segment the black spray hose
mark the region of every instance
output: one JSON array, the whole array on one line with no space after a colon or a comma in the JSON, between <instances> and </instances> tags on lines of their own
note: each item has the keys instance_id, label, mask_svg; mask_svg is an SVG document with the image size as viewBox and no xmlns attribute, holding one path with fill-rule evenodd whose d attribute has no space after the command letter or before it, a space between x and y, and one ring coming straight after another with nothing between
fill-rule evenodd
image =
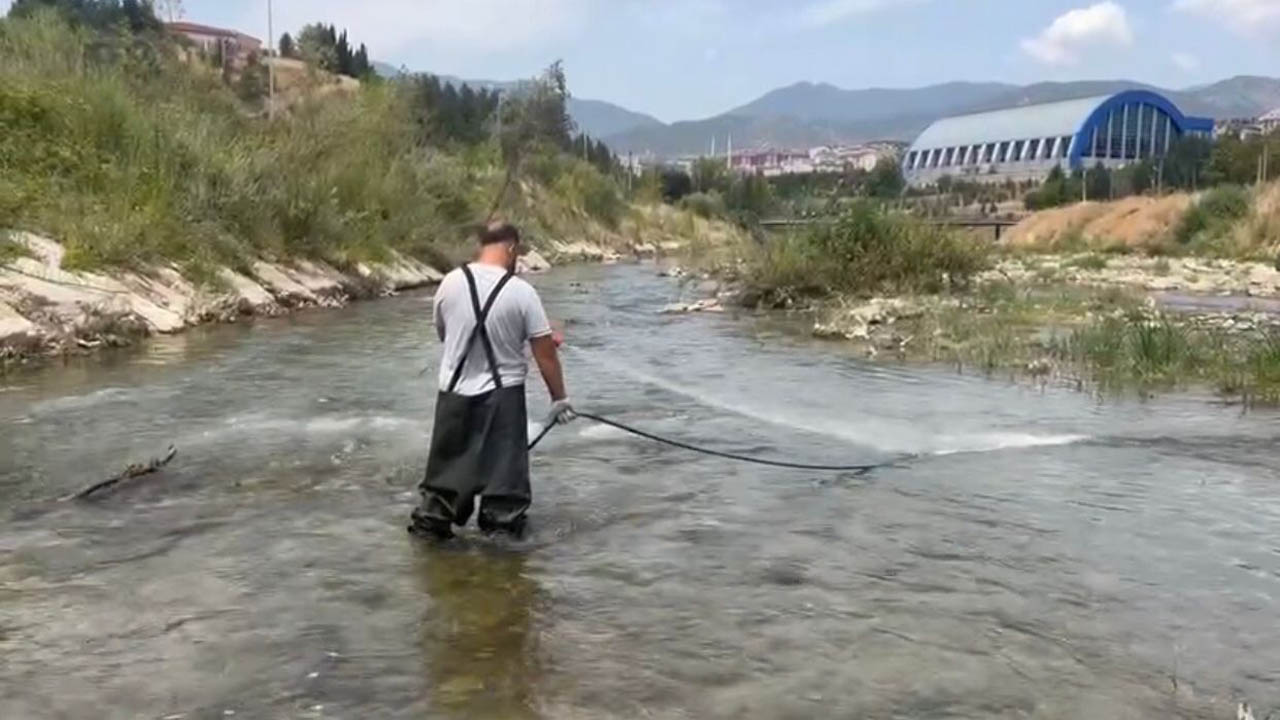
<instances>
[{"instance_id":1,"label":"black spray hose","mask_svg":"<svg viewBox=\"0 0 1280 720\"><path fill-rule=\"evenodd\" d=\"M810 464L770 460L714 450L663 437L599 416L578 411L578 417L593 421L645 439L705 455L741 462L778 468L827 472L843 472L864 475L878 469L888 468L916 458L916 455L905 455L890 461L872 464L848 465L830 465ZM556 425L553 423L544 428L528 447L532 451Z\"/></svg>"}]
</instances>

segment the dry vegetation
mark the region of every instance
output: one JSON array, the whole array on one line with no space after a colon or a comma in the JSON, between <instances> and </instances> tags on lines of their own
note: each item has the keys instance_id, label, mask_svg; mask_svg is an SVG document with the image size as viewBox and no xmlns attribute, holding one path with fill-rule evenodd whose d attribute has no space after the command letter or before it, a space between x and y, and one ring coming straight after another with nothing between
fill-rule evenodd
<instances>
[{"instance_id":1,"label":"dry vegetation","mask_svg":"<svg viewBox=\"0 0 1280 720\"><path fill-rule=\"evenodd\" d=\"M1197 194L1178 193L1162 197L1135 196L1112 202L1091 202L1037 212L1025 219L1005 237L1004 246L1017 251L1054 252L1076 252L1085 251L1163 255L1198 255L1215 257L1274 261L1280 251L1280 183L1272 183L1261 188L1247 190L1232 186L1224 186Z\"/></svg>"}]
</instances>

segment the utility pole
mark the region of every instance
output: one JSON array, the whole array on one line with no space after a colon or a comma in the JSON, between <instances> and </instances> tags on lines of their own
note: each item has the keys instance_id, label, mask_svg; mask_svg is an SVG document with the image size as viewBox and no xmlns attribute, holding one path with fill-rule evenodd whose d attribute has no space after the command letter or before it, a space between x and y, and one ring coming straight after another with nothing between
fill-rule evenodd
<instances>
[{"instance_id":1,"label":"utility pole","mask_svg":"<svg viewBox=\"0 0 1280 720\"><path fill-rule=\"evenodd\" d=\"M272 0L267 0L269 52L269 90L268 113L269 120L274 120L275 112L276 77L276 70L275 65L277 60L273 20L273 5Z\"/></svg>"}]
</instances>

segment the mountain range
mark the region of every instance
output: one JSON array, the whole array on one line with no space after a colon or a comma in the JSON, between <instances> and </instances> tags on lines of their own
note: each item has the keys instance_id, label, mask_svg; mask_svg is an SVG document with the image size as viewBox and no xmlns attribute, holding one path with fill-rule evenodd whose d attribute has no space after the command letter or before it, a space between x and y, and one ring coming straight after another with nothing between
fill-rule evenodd
<instances>
[{"instance_id":1,"label":"mountain range","mask_svg":"<svg viewBox=\"0 0 1280 720\"><path fill-rule=\"evenodd\" d=\"M1149 89L1171 98L1185 113L1222 119L1255 117L1280 106L1280 79L1243 76L1177 91L1126 80L1043 83L1021 86L996 83L950 83L915 89L885 89L845 90L827 84L799 83L772 91L753 101L712 118L661 125L643 125L603 136L605 141L616 153L648 153L665 157L709 152L712 136L721 149L730 135L735 147L809 147L822 144L867 142L878 140L909 142L932 122L945 116L1108 94L1128 89Z\"/></svg>"},{"instance_id":2,"label":"mountain range","mask_svg":"<svg viewBox=\"0 0 1280 720\"><path fill-rule=\"evenodd\" d=\"M735 148L771 147L804 148L826 144L889 141L909 142L934 120L952 115L1108 94L1128 89L1148 89L1167 96L1186 113L1222 119L1254 117L1280 106L1280 78L1241 76L1210 84L1175 91L1128 80L1045 82L1022 86L1002 83L953 82L912 89L879 88L848 90L824 83L801 82L770 91L750 102L708 119L667 123L609 102L572 97L568 109L581 130L606 142L617 153L671 157L709 152L713 136L717 147L723 149L730 137ZM470 85L509 89L515 83L467 79ZM385 76L400 72L384 64L375 64ZM460 83L458 78L442 76L445 81Z\"/></svg>"}]
</instances>

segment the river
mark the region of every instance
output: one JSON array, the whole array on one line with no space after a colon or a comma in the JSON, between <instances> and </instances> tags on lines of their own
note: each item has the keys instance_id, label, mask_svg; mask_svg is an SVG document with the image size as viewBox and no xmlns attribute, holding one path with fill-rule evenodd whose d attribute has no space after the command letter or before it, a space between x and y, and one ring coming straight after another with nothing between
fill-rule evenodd
<instances>
[{"instance_id":1,"label":"river","mask_svg":"<svg viewBox=\"0 0 1280 720\"><path fill-rule=\"evenodd\" d=\"M517 544L468 534L446 548L425 544L404 533L429 434L437 347L424 293L194 332L0 381L0 718L990 718L1233 717L1237 699L1280 710L1280 425L1274 412L1245 413L1192 393L1151 400L1100 399L1070 389L1038 388L948 370L869 363L776 319L733 315L658 316L681 290L646 266L564 267L535 279L552 314L567 322L566 370L577 405L647 429L720 449L812 462L859 463L919 452L919 459L860 478L744 466L647 443L584 421L556 430L535 453L531 535ZM172 442L180 454L166 472L127 483L93 502L50 501L163 451ZM530 393L534 415L548 405L536 382Z\"/></svg>"}]
</instances>

